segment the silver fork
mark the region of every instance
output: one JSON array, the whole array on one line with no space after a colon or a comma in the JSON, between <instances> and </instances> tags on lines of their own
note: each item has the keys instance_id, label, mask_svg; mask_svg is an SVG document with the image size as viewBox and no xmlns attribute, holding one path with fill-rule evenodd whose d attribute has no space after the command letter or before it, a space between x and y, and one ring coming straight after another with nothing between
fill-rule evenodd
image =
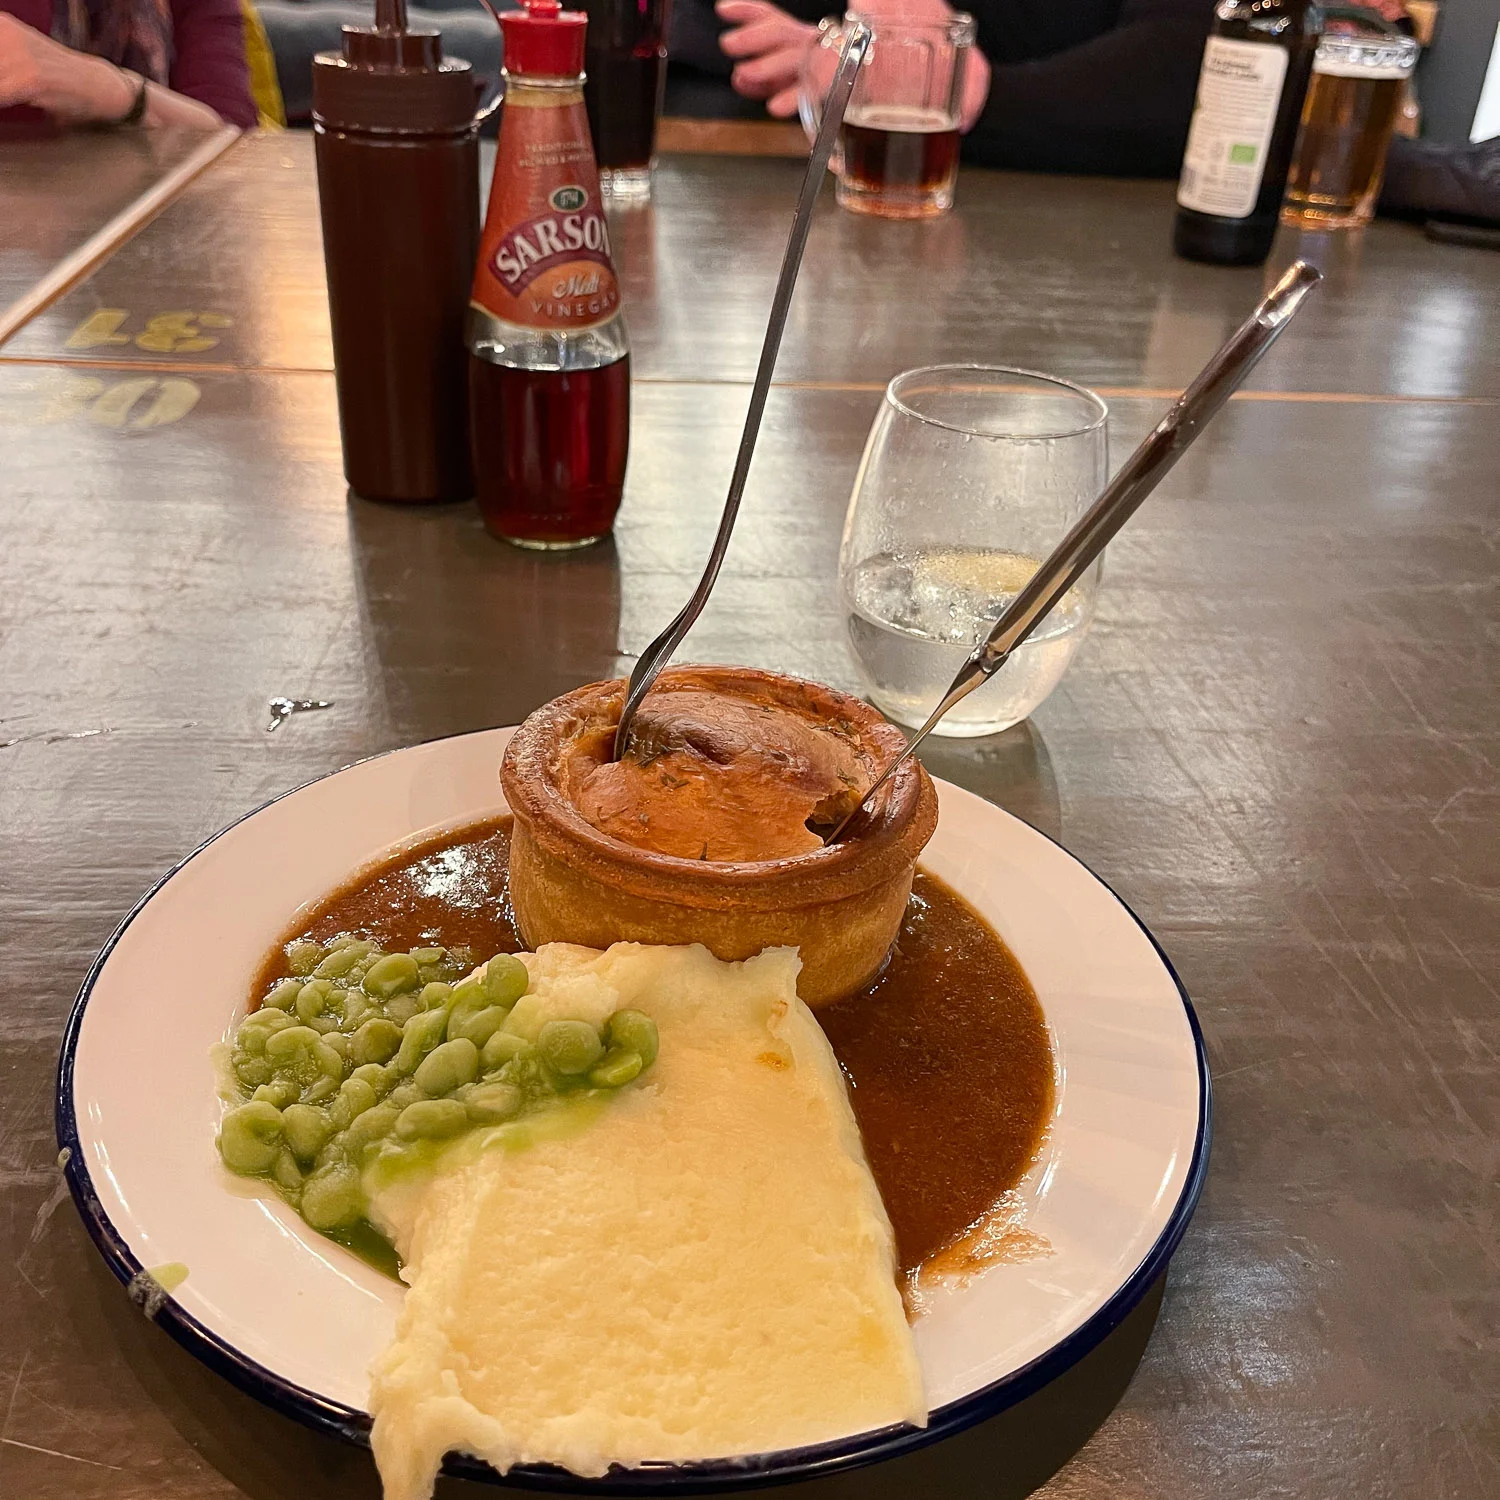
<instances>
[{"instance_id":1,"label":"silver fork","mask_svg":"<svg viewBox=\"0 0 1500 1500\"><path fill-rule=\"evenodd\" d=\"M618 760L628 747L631 725L642 700L705 607L726 554L746 482L818 192L861 65L870 44L870 28L855 22L846 37L824 107L820 126L812 148L773 299L770 316L735 465L718 531L702 578L688 602L666 628L642 651L632 672L613 747L613 758Z\"/></svg>"}]
</instances>

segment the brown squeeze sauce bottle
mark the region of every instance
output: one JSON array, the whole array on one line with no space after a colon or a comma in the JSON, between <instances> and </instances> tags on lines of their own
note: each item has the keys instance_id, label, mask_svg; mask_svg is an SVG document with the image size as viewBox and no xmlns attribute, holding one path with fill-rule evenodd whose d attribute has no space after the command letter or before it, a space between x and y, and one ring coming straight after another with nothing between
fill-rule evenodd
<instances>
[{"instance_id":1,"label":"brown squeeze sauce bottle","mask_svg":"<svg viewBox=\"0 0 1500 1500\"><path fill-rule=\"evenodd\" d=\"M476 92L469 62L443 58L439 33L407 30L405 0L376 0L375 28L343 27L343 53L319 53L312 68L315 147L345 474L352 492L369 499L416 502L465 499L473 493L468 457L464 322L479 230Z\"/></svg>"},{"instance_id":2,"label":"brown squeeze sauce bottle","mask_svg":"<svg viewBox=\"0 0 1500 1500\"><path fill-rule=\"evenodd\" d=\"M558 551L587 545L609 534L622 498L629 434L629 367L628 344L583 95L586 17L560 8L556 0L530 0L528 9L502 13L506 87L492 188L472 290L469 320L471 428L476 490L483 522L493 534L524 547Z\"/></svg>"}]
</instances>

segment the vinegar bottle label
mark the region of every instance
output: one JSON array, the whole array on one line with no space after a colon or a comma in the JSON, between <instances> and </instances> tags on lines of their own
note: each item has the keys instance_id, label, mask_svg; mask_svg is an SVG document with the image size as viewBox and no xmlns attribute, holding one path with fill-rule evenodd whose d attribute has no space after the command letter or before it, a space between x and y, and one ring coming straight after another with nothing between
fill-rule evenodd
<instances>
[{"instance_id":1,"label":"vinegar bottle label","mask_svg":"<svg viewBox=\"0 0 1500 1500\"><path fill-rule=\"evenodd\" d=\"M511 89L505 102L494 181L471 296L472 305L510 324L546 329L579 330L607 321L619 311L620 299L581 90L574 101L560 102L520 85Z\"/></svg>"},{"instance_id":2,"label":"vinegar bottle label","mask_svg":"<svg viewBox=\"0 0 1500 1500\"><path fill-rule=\"evenodd\" d=\"M1183 208L1224 218L1243 219L1252 214L1259 196L1267 154L1288 67L1289 53L1279 45L1212 36L1207 41L1176 202Z\"/></svg>"}]
</instances>

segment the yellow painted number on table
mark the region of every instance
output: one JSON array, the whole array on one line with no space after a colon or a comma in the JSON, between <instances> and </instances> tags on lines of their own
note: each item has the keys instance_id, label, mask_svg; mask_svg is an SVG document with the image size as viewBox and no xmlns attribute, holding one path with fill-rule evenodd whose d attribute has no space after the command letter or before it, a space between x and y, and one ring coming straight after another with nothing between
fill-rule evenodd
<instances>
[{"instance_id":1,"label":"yellow painted number on table","mask_svg":"<svg viewBox=\"0 0 1500 1500\"><path fill-rule=\"evenodd\" d=\"M83 377L49 370L7 391L7 402L0 410L0 426L49 426L81 417L95 425L123 432L137 432L173 424L193 410L201 398L201 388L194 382L183 377L148 375L110 382L94 376Z\"/></svg>"},{"instance_id":2,"label":"yellow painted number on table","mask_svg":"<svg viewBox=\"0 0 1500 1500\"><path fill-rule=\"evenodd\" d=\"M144 329L133 337L123 330L130 318L129 310L114 308L98 309L79 324L64 343L67 349L84 350L133 344L144 352L166 354L187 354L204 352L217 346L220 339L206 330L221 330L232 326L231 318L216 312L173 311L156 314L147 319Z\"/></svg>"},{"instance_id":3,"label":"yellow painted number on table","mask_svg":"<svg viewBox=\"0 0 1500 1500\"><path fill-rule=\"evenodd\" d=\"M135 337L136 347L149 352L170 353L198 353L214 348L220 340L203 332L206 328L225 328L231 321L218 313L168 312L158 314L148 320L145 330Z\"/></svg>"},{"instance_id":4,"label":"yellow painted number on table","mask_svg":"<svg viewBox=\"0 0 1500 1500\"><path fill-rule=\"evenodd\" d=\"M202 393L194 382L180 378L143 377L121 381L105 390L88 409L92 420L103 426L122 429L139 430L171 424L179 420L195 407Z\"/></svg>"},{"instance_id":5,"label":"yellow painted number on table","mask_svg":"<svg viewBox=\"0 0 1500 1500\"><path fill-rule=\"evenodd\" d=\"M96 311L78 325L65 342L65 348L82 350L114 345L129 344L129 336L118 331L130 316L125 309L104 308Z\"/></svg>"}]
</instances>

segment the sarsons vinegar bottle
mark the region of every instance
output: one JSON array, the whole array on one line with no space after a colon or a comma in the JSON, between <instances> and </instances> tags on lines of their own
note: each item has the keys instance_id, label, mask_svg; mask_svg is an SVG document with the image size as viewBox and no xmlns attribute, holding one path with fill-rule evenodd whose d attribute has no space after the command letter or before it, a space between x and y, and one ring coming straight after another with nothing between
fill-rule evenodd
<instances>
[{"instance_id":1,"label":"sarsons vinegar bottle","mask_svg":"<svg viewBox=\"0 0 1500 1500\"><path fill-rule=\"evenodd\" d=\"M583 95L586 16L561 9L556 0L531 0L526 9L502 13L506 87L491 194L472 288L468 326L471 433L475 486L482 518L491 533L523 547L556 550L585 546L609 534L622 497L628 444L630 380L628 342Z\"/></svg>"}]
</instances>

